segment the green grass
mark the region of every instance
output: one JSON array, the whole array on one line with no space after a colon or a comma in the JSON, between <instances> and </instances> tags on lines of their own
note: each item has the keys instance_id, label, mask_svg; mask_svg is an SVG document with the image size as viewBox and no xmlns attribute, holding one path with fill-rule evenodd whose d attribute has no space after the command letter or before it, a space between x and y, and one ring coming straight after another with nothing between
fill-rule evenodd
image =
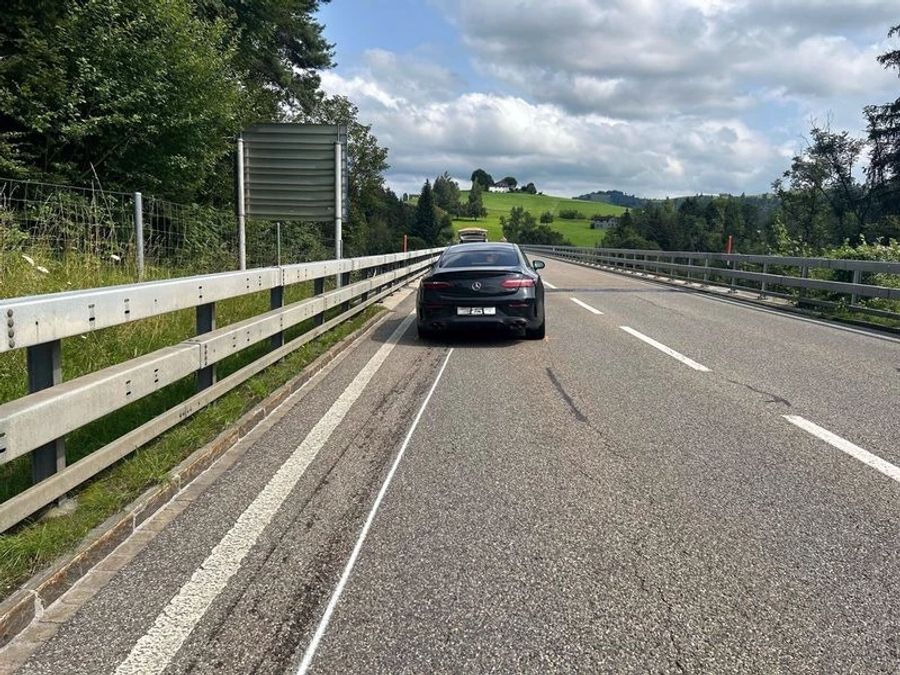
<instances>
[{"instance_id":1,"label":"green grass","mask_svg":"<svg viewBox=\"0 0 900 675\"><path fill-rule=\"evenodd\" d=\"M297 350L278 363L268 368L102 474L78 492L76 510L70 515L26 524L9 533L0 536L0 599L6 597L31 576L64 553L74 548L89 531L125 507L151 486L161 484L167 480L168 472L198 448L211 441L274 390L295 376L319 355L357 329L382 310L378 306L372 307Z\"/></svg>"},{"instance_id":2,"label":"green grass","mask_svg":"<svg viewBox=\"0 0 900 675\"><path fill-rule=\"evenodd\" d=\"M492 241L499 241L503 236L500 220L500 216L507 216L512 208L516 206L523 207L537 218L543 213L549 211L557 216L550 226L555 230L560 232L576 246L594 246L602 241L605 232L601 230L590 230L590 218L595 215L614 216L624 214L625 208L600 202L592 202L545 195L532 195L525 193L483 193L483 203L489 214L484 218L476 220L459 218L453 223L456 230L466 227L481 227L488 230L488 238ZM564 220L558 217L560 209L573 209L578 211L582 218L577 220ZM462 192L461 202L466 203L468 192Z\"/></svg>"},{"instance_id":3,"label":"green grass","mask_svg":"<svg viewBox=\"0 0 900 675\"><path fill-rule=\"evenodd\" d=\"M373 308L306 345L281 362L267 369L107 472L78 491L76 513L62 518L23 525L12 533L0 536L0 598L7 594L30 575L77 543L88 531L141 494L148 487L166 479L167 472L192 451L207 442L316 357L378 311ZM177 343L194 335L194 310L183 310L63 340L61 357L65 381ZM0 252L0 297L12 297L134 282L133 271L109 265L83 255L61 260L32 251L33 266L18 252ZM194 377L188 377L86 426L66 436L67 462L74 462L195 394ZM25 349L0 354L0 404L28 394ZM217 303L217 325L221 327L269 310L269 293L265 291ZM30 457L24 456L0 466L0 501L5 501L30 486ZM233 355L217 365L220 379L262 356L269 346L262 342ZM312 295L312 283L294 285L285 290L287 305ZM285 331L287 341L313 327L311 320ZM177 276L178 269L148 269L148 278Z\"/></svg>"}]
</instances>

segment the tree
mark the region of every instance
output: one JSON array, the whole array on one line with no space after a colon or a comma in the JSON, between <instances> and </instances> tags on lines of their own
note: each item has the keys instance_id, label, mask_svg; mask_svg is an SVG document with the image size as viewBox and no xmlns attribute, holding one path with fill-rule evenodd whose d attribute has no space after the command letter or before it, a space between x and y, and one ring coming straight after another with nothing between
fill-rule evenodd
<instances>
[{"instance_id":1,"label":"tree","mask_svg":"<svg viewBox=\"0 0 900 675\"><path fill-rule=\"evenodd\" d=\"M522 207L513 207L508 216L501 216L500 220L504 235L508 241L523 244L548 245L571 245L562 234L554 230L545 224L539 224L533 215Z\"/></svg>"},{"instance_id":2,"label":"tree","mask_svg":"<svg viewBox=\"0 0 900 675\"><path fill-rule=\"evenodd\" d=\"M320 6L329 0L252 0L192 0L197 15L211 22L218 22L227 26L230 41L236 45L233 57L233 64L247 90L255 116L264 119L277 119L285 109L289 114L308 113L318 104L320 79L318 71L332 66L333 46L326 41L323 27L315 18Z\"/></svg>"},{"instance_id":3,"label":"tree","mask_svg":"<svg viewBox=\"0 0 900 675\"><path fill-rule=\"evenodd\" d=\"M482 169L478 168L472 173L471 180L473 185L478 184L484 189L489 189L494 183L493 177Z\"/></svg>"},{"instance_id":4,"label":"tree","mask_svg":"<svg viewBox=\"0 0 900 675\"><path fill-rule=\"evenodd\" d=\"M501 182L505 183L514 189L517 187L518 183L517 178L510 176L506 176L508 177L503 178Z\"/></svg>"},{"instance_id":5,"label":"tree","mask_svg":"<svg viewBox=\"0 0 900 675\"><path fill-rule=\"evenodd\" d=\"M540 223L545 224L550 224L554 222L554 216L551 211L547 211L542 213L540 217Z\"/></svg>"},{"instance_id":6,"label":"tree","mask_svg":"<svg viewBox=\"0 0 900 675\"><path fill-rule=\"evenodd\" d=\"M536 186L533 182L529 182L523 189L524 193L525 192L533 195L538 193Z\"/></svg>"},{"instance_id":7,"label":"tree","mask_svg":"<svg viewBox=\"0 0 900 675\"><path fill-rule=\"evenodd\" d=\"M487 215L487 211L483 205L482 190L481 184L474 180L472 187L468 194L468 198L466 210L466 215L477 220Z\"/></svg>"},{"instance_id":8,"label":"tree","mask_svg":"<svg viewBox=\"0 0 900 675\"><path fill-rule=\"evenodd\" d=\"M884 214L900 214L900 97L891 103L869 106L864 109L868 124L868 138L871 145L871 154L868 175L870 185L876 194ZM878 56L878 61L883 67L896 69L900 77L900 49L895 49ZM900 36L900 24L890 29L888 37Z\"/></svg>"},{"instance_id":9,"label":"tree","mask_svg":"<svg viewBox=\"0 0 900 675\"><path fill-rule=\"evenodd\" d=\"M436 205L448 213L452 216L456 216L460 214L461 207L460 202L460 189L458 183L452 179L446 170L441 176L437 177L433 186L433 191Z\"/></svg>"},{"instance_id":10,"label":"tree","mask_svg":"<svg viewBox=\"0 0 900 675\"><path fill-rule=\"evenodd\" d=\"M359 110L348 98L341 96L322 98L312 113L302 118L309 122L333 124L346 124L348 129L348 159L352 169L349 175L350 220L345 229L345 240L348 245L347 251L359 255L375 254L399 250L403 232L407 232L408 217L402 204L395 194L384 186L384 173L389 167L387 160L388 150L381 146L371 130L371 126L359 122Z\"/></svg>"},{"instance_id":11,"label":"tree","mask_svg":"<svg viewBox=\"0 0 900 675\"><path fill-rule=\"evenodd\" d=\"M206 21L194 16L190 0L98 0L64 3L35 0L6 0L0 25L0 166L21 175L42 173L50 179L83 184L98 177L106 188L140 189L181 201L194 200L218 174L230 185L230 156L234 137L244 121L245 94L232 66L236 51L223 21Z\"/></svg>"},{"instance_id":12,"label":"tree","mask_svg":"<svg viewBox=\"0 0 900 675\"><path fill-rule=\"evenodd\" d=\"M413 231L413 235L421 239L428 244L432 244L437 240L439 229L438 217L435 208L434 197L430 181L426 180L419 197L416 209L416 216Z\"/></svg>"},{"instance_id":13,"label":"tree","mask_svg":"<svg viewBox=\"0 0 900 675\"><path fill-rule=\"evenodd\" d=\"M864 141L851 138L848 132L832 132L828 127L811 129L811 141L802 154L794 157L791 166L773 185L785 216L784 220L790 235L815 251L846 240L857 240L864 231L869 218L871 191L856 180L853 174L856 165L866 146Z\"/></svg>"}]
</instances>

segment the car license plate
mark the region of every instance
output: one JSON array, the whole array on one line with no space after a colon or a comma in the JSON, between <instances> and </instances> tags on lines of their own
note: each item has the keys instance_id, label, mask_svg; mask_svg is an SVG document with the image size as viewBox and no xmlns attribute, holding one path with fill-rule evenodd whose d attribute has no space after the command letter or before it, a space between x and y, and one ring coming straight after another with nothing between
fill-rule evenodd
<instances>
[{"instance_id":1,"label":"car license plate","mask_svg":"<svg viewBox=\"0 0 900 675\"><path fill-rule=\"evenodd\" d=\"M484 316L482 315L492 316L496 315L496 307L457 307L457 315L462 316Z\"/></svg>"}]
</instances>

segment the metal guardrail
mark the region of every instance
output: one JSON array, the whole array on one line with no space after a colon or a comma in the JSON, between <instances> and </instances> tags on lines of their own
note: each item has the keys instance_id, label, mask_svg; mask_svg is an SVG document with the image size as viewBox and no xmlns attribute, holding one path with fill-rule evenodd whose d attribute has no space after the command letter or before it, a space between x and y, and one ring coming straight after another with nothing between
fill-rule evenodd
<instances>
[{"instance_id":1,"label":"metal guardrail","mask_svg":"<svg viewBox=\"0 0 900 675\"><path fill-rule=\"evenodd\" d=\"M432 265L442 248L422 251L317 262L4 300L0 299L0 311L7 324L7 333L0 347L0 352L26 348L30 394L0 406L0 464L31 453L33 487L0 504L0 533L15 525L309 341L356 314ZM188 308L196 308L197 337L66 382L61 381L61 343L63 339ZM196 372L197 394L70 466L65 466L65 435ZM215 328L215 302L269 289L272 310L222 328ZM216 363L268 338L271 350L264 356L218 382L215 371ZM284 287L313 280L315 296L284 306ZM283 331L312 318L316 326L285 345ZM325 278L337 275L341 282L336 289L325 293ZM342 313L325 322L325 312L339 306ZM366 277L352 284L350 273L363 273Z\"/></svg>"},{"instance_id":2,"label":"metal guardrail","mask_svg":"<svg viewBox=\"0 0 900 675\"><path fill-rule=\"evenodd\" d=\"M761 298L768 296L795 299L803 303L836 307L842 303L832 300L808 297L805 291L814 290L839 295L849 296L849 302L844 304L852 310L893 318L900 318L900 313L870 308L859 304L859 298L879 298L900 301L900 288L864 283L864 274L900 275L900 263L811 257L798 257L695 252L526 245L525 249L538 253L618 271L640 272L709 285L725 285L734 290L756 290ZM810 271L818 269L844 271L852 274L852 282L810 278ZM798 289L797 294L786 293L778 289ZM798 275L787 274L785 268L798 270ZM750 282L756 285L738 284L739 281ZM757 267L759 271L750 270L746 267ZM780 272L772 273L771 268L776 268Z\"/></svg>"}]
</instances>

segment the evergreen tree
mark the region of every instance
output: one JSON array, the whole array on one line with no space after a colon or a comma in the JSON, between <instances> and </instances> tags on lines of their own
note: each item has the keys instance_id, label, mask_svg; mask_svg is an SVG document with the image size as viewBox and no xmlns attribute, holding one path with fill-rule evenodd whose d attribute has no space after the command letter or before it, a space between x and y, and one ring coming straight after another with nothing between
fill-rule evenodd
<instances>
[{"instance_id":1,"label":"evergreen tree","mask_svg":"<svg viewBox=\"0 0 900 675\"><path fill-rule=\"evenodd\" d=\"M466 211L468 216L477 220L487 215L487 210L483 207L482 189L481 185L476 180L473 184L471 189L468 194L468 199Z\"/></svg>"},{"instance_id":2,"label":"evergreen tree","mask_svg":"<svg viewBox=\"0 0 900 675\"><path fill-rule=\"evenodd\" d=\"M459 216L460 208L460 189L458 183L451 178L448 172L445 171L441 176L437 177L433 186L434 197L436 206L442 209L452 216Z\"/></svg>"},{"instance_id":3,"label":"evergreen tree","mask_svg":"<svg viewBox=\"0 0 900 675\"><path fill-rule=\"evenodd\" d=\"M439 225L437 215L435 209L434 196L430 182L426 180L419 197L416 209L416 217L413 232L414 236L419 238L429 245L434 244L437 238L439 230Z\"/></svg>"}]
</instances>

